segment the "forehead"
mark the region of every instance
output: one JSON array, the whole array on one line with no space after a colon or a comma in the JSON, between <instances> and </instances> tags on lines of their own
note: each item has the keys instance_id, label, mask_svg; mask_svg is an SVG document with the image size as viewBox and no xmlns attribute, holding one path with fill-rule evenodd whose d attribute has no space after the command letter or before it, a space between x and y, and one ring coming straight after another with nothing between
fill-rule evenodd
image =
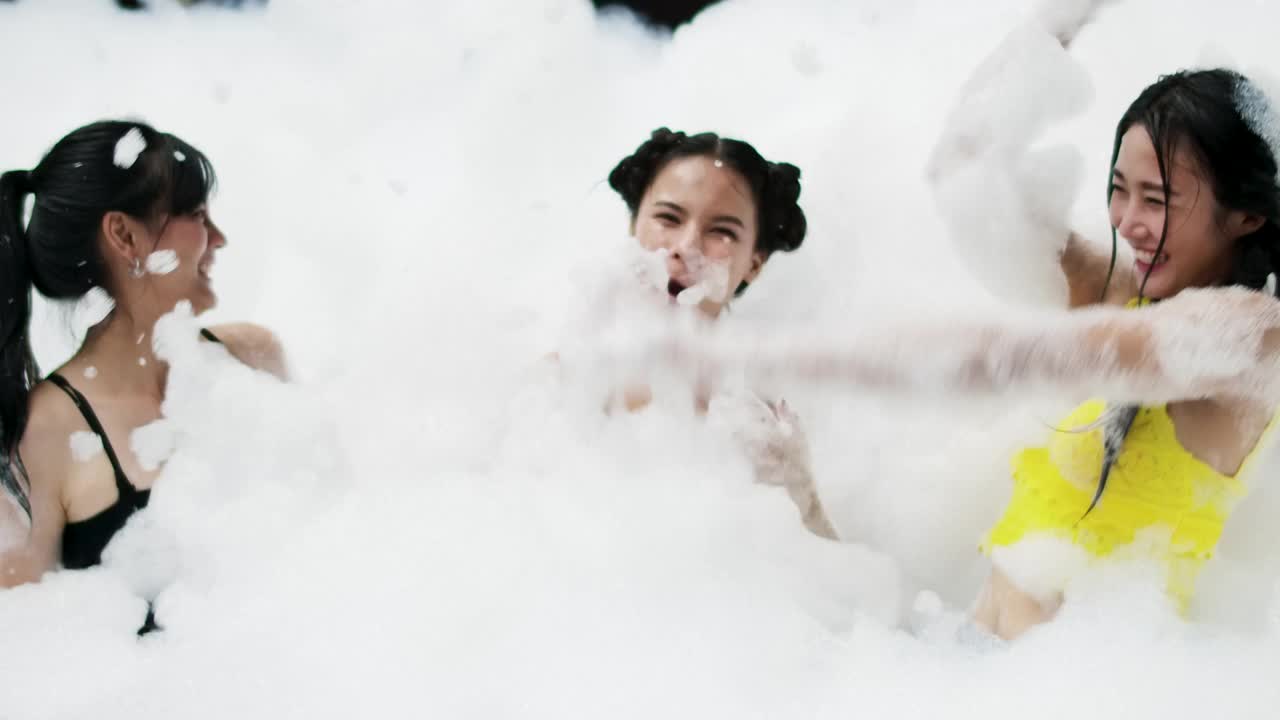
<instances>
[{"instance_id":1,"label":"forehead","mask_svg":"<svg viewBox=\"0 0 1280 720\"><path fill-rule=\"evenodd\" d=\"M729 212L747 219L753 215L755 205L747 182L739 173L709 157L695 156L674 159L665 165L655 177L646 195L646 202L668 201L676 203L690 210L714 209L718 212Z\"/></svg>"},{"instance_id":2,"label":"forehead","mask_svg":"<svg viewBox=\"0 0 1280 720\"><path fill-rule=\"evenodd\" d=\"M1126 131L1122 137L1115 167L1130 180L1160 183L1160 171L1156 150L1146 126L1135 124ZM1170 185L1178 185L1190 181L1198 181L1200 177L1199 165L1194 156L1186 147L1184 142L1175 144L1172 162L1166 159L1166 171Z\"/></svg>"}]
</instances>

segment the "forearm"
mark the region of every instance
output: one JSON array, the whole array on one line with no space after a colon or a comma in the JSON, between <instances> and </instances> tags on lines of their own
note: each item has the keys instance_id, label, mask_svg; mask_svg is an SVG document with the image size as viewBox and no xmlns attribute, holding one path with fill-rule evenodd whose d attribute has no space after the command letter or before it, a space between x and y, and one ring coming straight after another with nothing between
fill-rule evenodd
<instances>
[{"instance_id":1,"label":"forearm","mask_svg":"<svg viewBox=\"0 0 1280 720\"><path fill-rule=\"evenodd\" d=\"M784 486L800 513L802 521L806 528L819 537L835 540L838 538L817 493L816 485L808 457L807 449L803 450L794 450L786 457L779 458L777 462L758 462L755 468L756 480L764 484Z\"/></svg>"},{"instance_id":2,"label":"forearm","mask_svg":"<svg viewBox=\"0 0 1280 720\"><path fill-rule=\"evenodd\" d=\"M1271 392L1271 377L1275 375L1263 353L1262 338L1268 321L1244 311L1217 312L1212 306L1192 313L1196 306L1169 301L1160 307L1136 311L1107 308L1024 317L1001 322L963 322L862 331L837 344L825 337L765 343L746 352L752 365L768 374L864 388L931 393L963 391L991 393L1025 390L1049 390L1109 397L1113 401L1156 403L1221 395L1252 395Z\"/></svg>"}]
</instances>

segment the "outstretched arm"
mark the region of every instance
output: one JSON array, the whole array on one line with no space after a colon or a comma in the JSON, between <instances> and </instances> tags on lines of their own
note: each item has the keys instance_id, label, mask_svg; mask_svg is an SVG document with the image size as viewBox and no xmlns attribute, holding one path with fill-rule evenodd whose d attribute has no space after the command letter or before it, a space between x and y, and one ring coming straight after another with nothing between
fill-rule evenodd
<instances>
[{"instance_id":1,"label":"outstretched arm","mask_svg":"<svg viewBox=\"0 0 1280 720\"><path fill-rule=\"evenodd\" d=\"M1021 389L1047 389L1105 396L1114 401L1150 404L1209 397L1240 396L1273 398L1277 393L1277 352L1280 348L1280 302L1264 294L1239 288L1190 290L1158 305L1132 310L1099 307L1076 311L1043 313L1005 322L949 323L941 325L891 328L857 333L837 344L826 338L770 340L745 348L738 346L722 357L748 357L752 368L776 376L886 389L935 392L956 391L999 392Z\"/></svg>"}]
</instances>

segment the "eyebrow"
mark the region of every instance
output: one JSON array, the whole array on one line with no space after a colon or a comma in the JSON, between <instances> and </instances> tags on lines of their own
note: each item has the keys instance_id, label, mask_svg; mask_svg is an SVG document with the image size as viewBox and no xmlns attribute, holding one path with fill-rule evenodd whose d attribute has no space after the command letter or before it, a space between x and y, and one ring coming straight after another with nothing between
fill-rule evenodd
<instances>
[{"instance_id":1,"label":"eyebrow","mask_svg":"<svg viewBox=\"0 0 1280 720\"><path fill-rule=\"evenodd\" d=\"M737 225L740 228L746 229L742 220L735 216L729 215L721 215L713 218L711 223L721 223Z\"/></svg>"},{"instance_id":2,"label":"eyebrow","mask_svg":"<svg viewBox=\"0 0 1280 720\"><path fill-rule=\"evenodd\" d=\"M1165 187L1159 184L1144 181L1138 183L1139 189L1145 192L1153 192L1163 194L1165 191ZM1113 176L1122 182L1126 182L1126 179L1121 171L1113 168ZM1173 198L1179 194L1169 187L1168 195Z\"/></svg>"},{"instance_id":3,"label":"eyebrow","mask_svg":"<svg viewBox=\"0 0 1280 720\"><path fill-rule=\"evenodd\" d=\"M665 207L681 213L685 212L683 207L673 202L663 200L659 200L654 203L657 206Z\"/></svg>"}]
</instances>

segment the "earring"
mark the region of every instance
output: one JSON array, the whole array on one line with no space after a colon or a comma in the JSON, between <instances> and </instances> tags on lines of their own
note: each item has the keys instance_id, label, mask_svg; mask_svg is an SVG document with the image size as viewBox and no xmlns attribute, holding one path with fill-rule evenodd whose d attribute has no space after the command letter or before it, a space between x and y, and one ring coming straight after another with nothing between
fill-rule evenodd
<instances>
[{"instance_id":1,"label":"earring","mask_svg":"<svg viewBox=\"0 0 1280 720\"><path fill-rule=\"evenodd\" d=\"M143 270L141 261L135 257L129 272L130 277L137 279L142 278L145 274Z\"/></svg>"}]
</instances>

